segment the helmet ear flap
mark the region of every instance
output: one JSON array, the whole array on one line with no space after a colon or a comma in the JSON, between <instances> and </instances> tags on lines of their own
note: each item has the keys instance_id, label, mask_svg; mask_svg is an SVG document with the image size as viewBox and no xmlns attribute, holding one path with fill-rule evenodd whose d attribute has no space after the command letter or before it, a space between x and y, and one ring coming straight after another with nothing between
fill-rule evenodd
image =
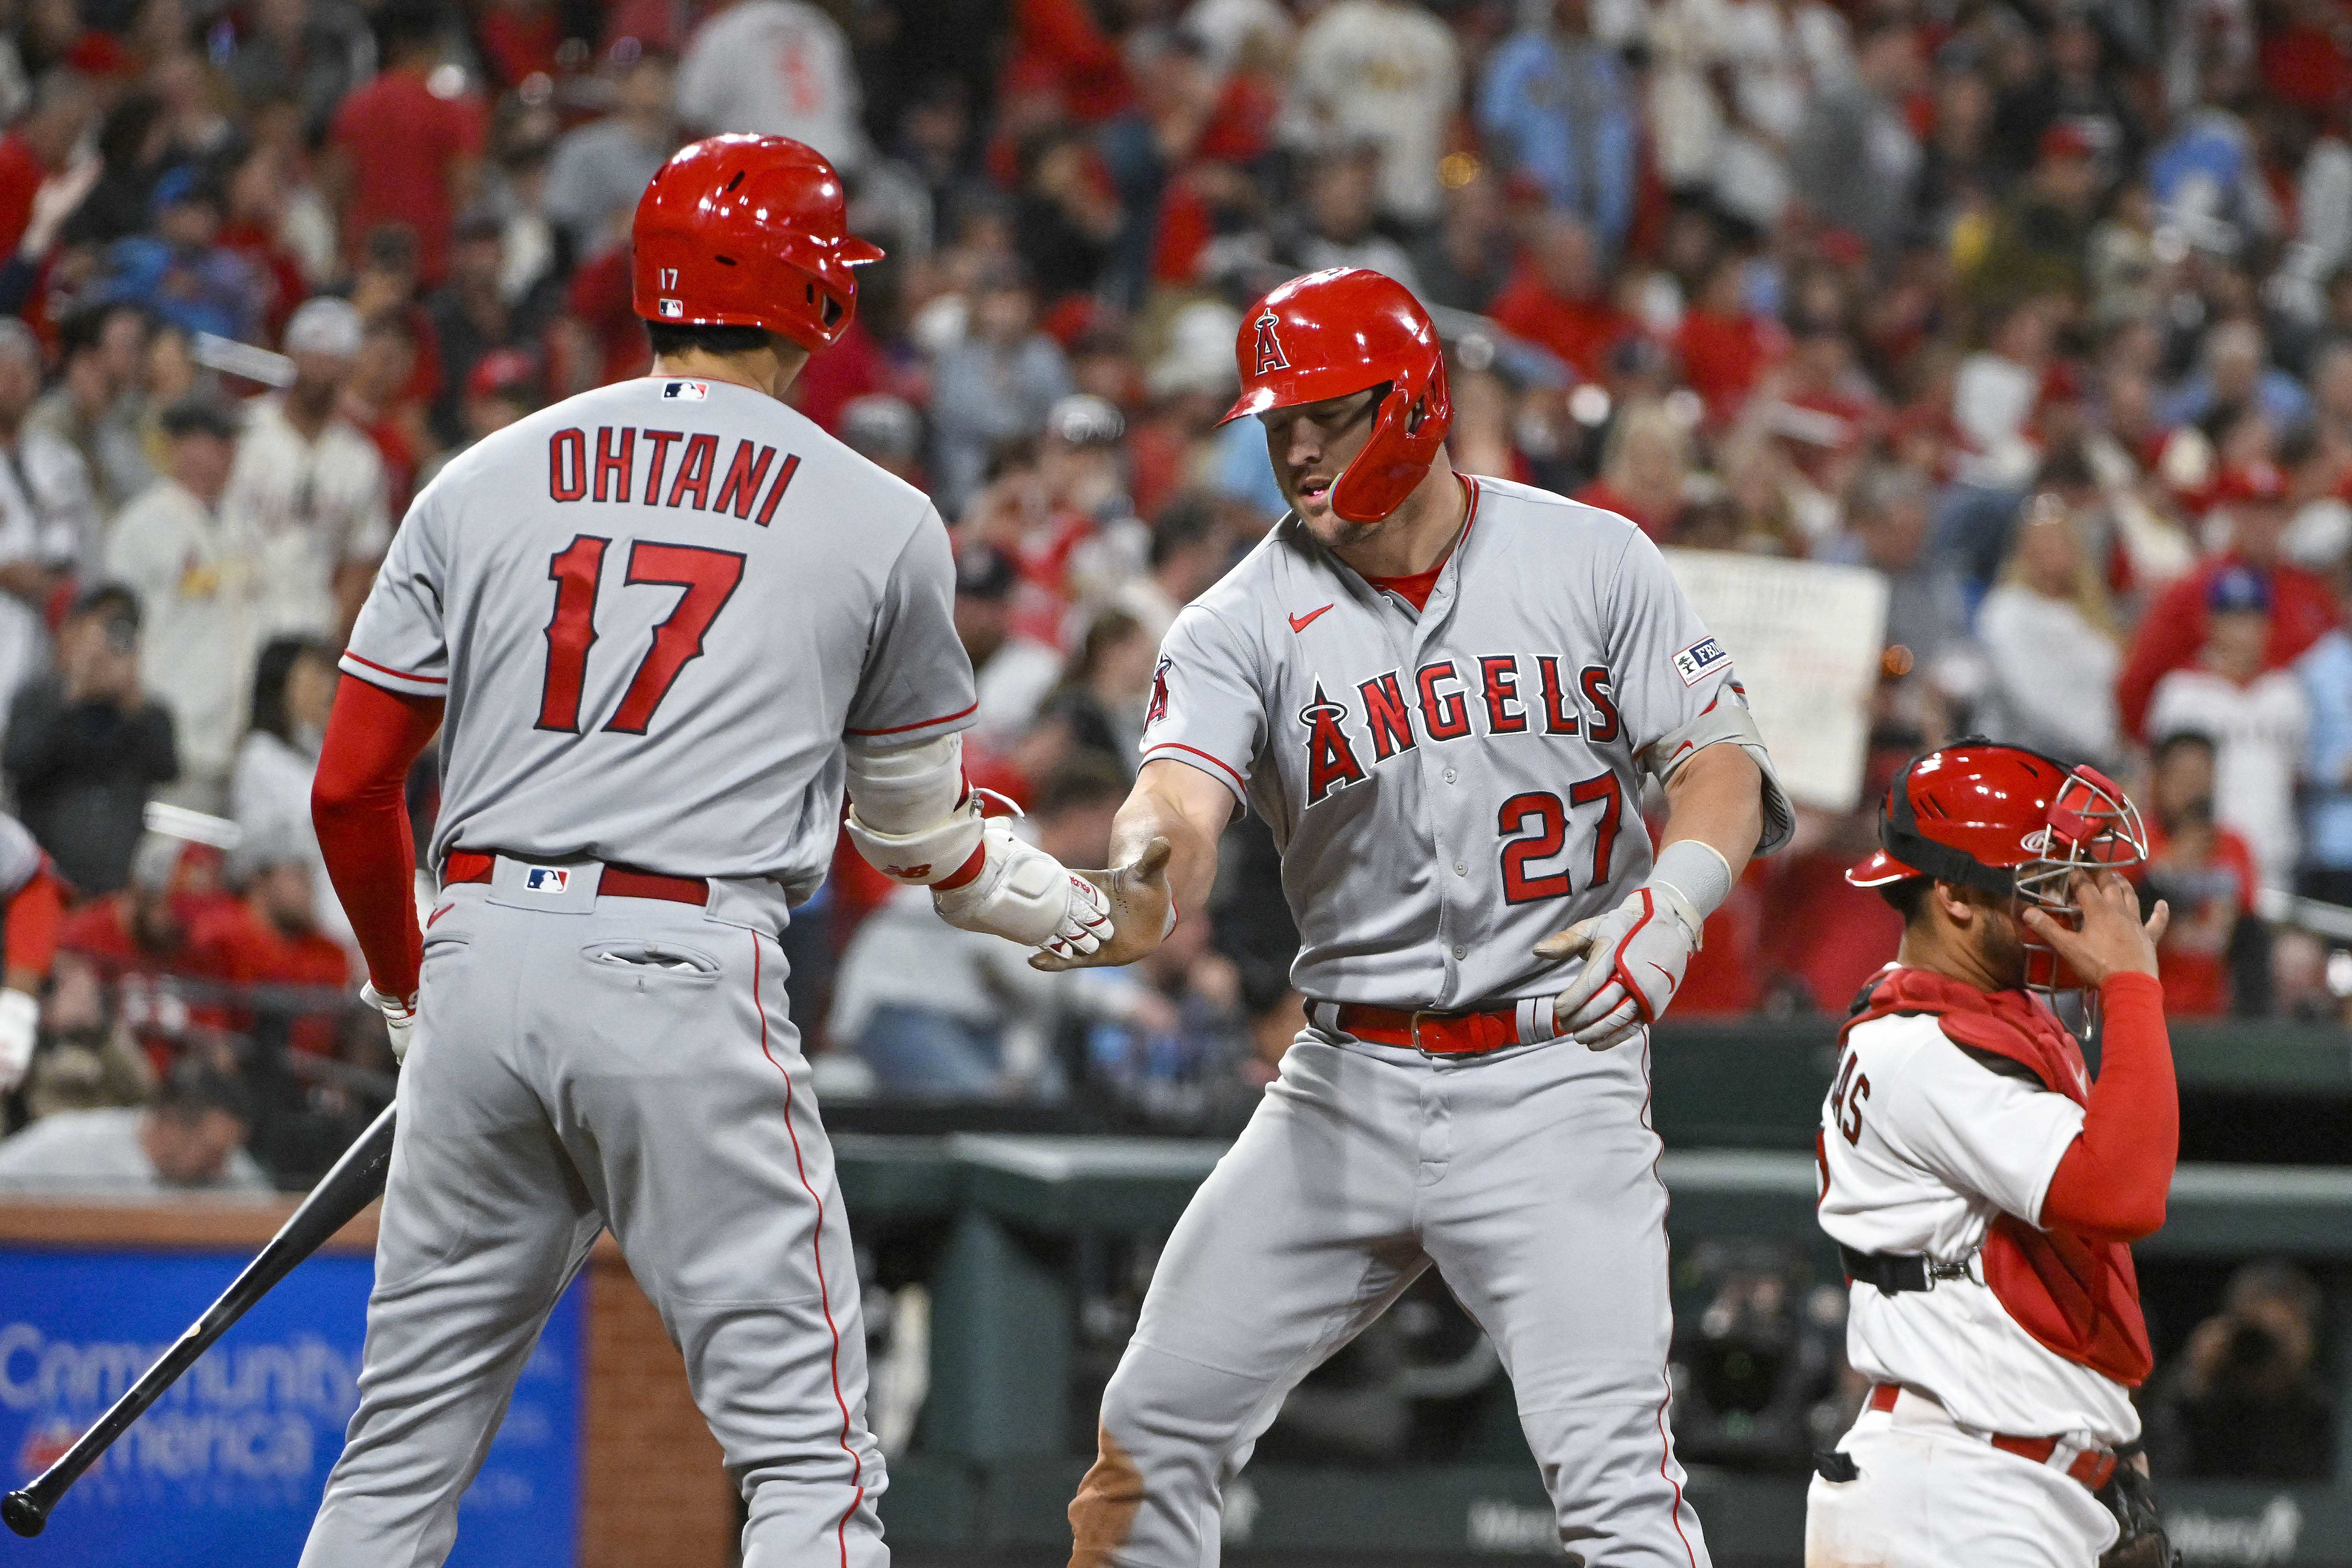
<instances>
[{"instance_id":1,"label":"helmet ear flap","mask_svg":"<svg viewBox=\"0 0 2352 1568\"><path fill-rule=\"evenodd\" d=\"M1450 426L1451 410L1442 355L1432 353L1428 374L1414 383L1402 374L1391 381L1382 397L1367 444L1332 486L1330 503L1334 512L1346 521L1361 524L1378 521L1394 511L1424 479Z\"/></svg>"}]
</instances>

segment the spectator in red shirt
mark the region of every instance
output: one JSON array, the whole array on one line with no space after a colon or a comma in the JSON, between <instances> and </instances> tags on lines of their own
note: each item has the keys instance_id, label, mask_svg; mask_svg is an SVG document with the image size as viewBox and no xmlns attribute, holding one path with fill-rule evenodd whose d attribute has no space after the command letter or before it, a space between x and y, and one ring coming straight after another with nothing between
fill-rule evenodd
<instances>
[{"instance_id":1,"label":"spectator in red shirt","mask_svg":"<svg viewBox=\"0 0 2352 1568\"><path fill-rule=\"evenodd\" d=\"M194 1021L177 981L192 973L189 930L226 900L226 896L204 888L200 858L181 840L149 832L138 844L126 889L86 901L67 915L58 931L59 952L82 956L96 966L102 982L114 989L116 1012L160 1071L167 1069Z\"/></svg>"},{"instance_id":2,"label":"spectator in red shirt","mask_svg":"<svg viewBox=\"0 0 2352 1568\"><path fill-rule=\"evenodd\" d=\"M404 223L416 236L419 278L428 287L439 284L446 272L455 216L476 197L488 121L487 110L458 68L440 68L439 12L426 0L394 0L377 14L388 64L373 81L351 92L334 116L327 184L338 195L347 250L356 256L364 238L378 224Z\"/></svg>"},{"instance_id":3,"label":"spectator in red shirt","mask_svg":"<svg viewBox=\"0 0 2352 1568\"><path fill-rule=\"evenodd\" d=\"M189 934L190 971L203 979L238 990L226 998L210 999L198 1010L227 1027L250 1034L276 1019L290 1018L289 1044L296 1049L317 1055L334 1054L342 989L348 984L350 961L343 948L317 929L311 863L290 834L248 843L238 853L238 869L247 874L243 898L221 904L195 923ZM248 994L247 987L297 987L296 994ZM313 999L299 994L310 988L321 994Z\"/></svg>"},{"instance_id":4,"label":"spectator in red shirt","mask_svg":"<svg viewBox=\"0 0 2352 1568\"><path fill-rule=\"evenodd\" d=\"M1109 119L1130 102L1133 93L1118 43L1105 34L1085 0L1018 0L1013 8L1012 54L1005 68L1006 79L1050 83L1066 115L1083 124L1096 124Z\"/></svg>"},{"instance_id":5,"label":"spectator in red shirt","mask_svg":"<svg viewBox=\"0 0 2352 1568\"><path fill-rule=\"evenodd\" d=\"M1612 300L1590 228L1571 216L1555 213L1540 220L1529 243L1528 255L1490 306L1489 315L1509 332L1551 350L1586 380L1605 379L1611 349L1639 329Z\"/></svg>"},{"instance_id":6,"label":"spectator in red shirt","mask_svg":"<svg viewBox=\"0 0 2352 1568\"><path fill-rule=\"evenodd\" d=\"M2285 480L2273 467L2264 462L2223 474L2216 501L2228 509L2231 547L2175 581L2146 609L2117 684L2118 710L2127 731L2142 734L2155 688L2164 675L2194 662L2208 636L2207 595L2214 576L2232 566L2246 566L2265 581L2270 590L2271 626L2263 666L2265 670L2287 667L2338 622L2335 597L2324 578L2282 559L2281 542L2290 518Z\"/></svg>"},{"instance_id":7,"label":"spectator in red shirt","mask_svg":"<svg viewBox=\"0 0 2352 1568\"><path fill-rule=\"evenodd\" d=\"M2147 819L2150 856L2145 875L2147 897L2168 900L2174 914L2159 945L2161 980L2168 1016L2221 1016L2231 1012L2232 957L2245 949L2241 925L2251 919L2259 878L2251 850L2242 836L2215 821L2215 743L2210 737L2186 730L2167 736L2154 750Z\"/></svg>"},{"instance_id":8,"label":"spectator in red shirt","mask_svg":"<svg viewBox=\"0 0 2352 1568\"><path fill-rule=\"evenodd\" d=\"M368 321L351 374L341 391L339 412L373 441L383 462L388 510L394 521L402 517L416 487L420 466L436 444L428 427L426 404L414 393L418 348L415 333L403 312L385 312Z\"/></svg>"},{"instance_id":9,"label":"spectator in red shirt","mask_svg":"<svg viewBox=\"0 0 2352 1568\"><path fill-rule=\"evenodd\" d=\"M34 196L46 178L60 171L98 109L89 87L79 76L59 69L44 78L36 91L33 110L0 141L0 256L14 252L30 220Z\"/></svg>"},{"instance_id":10,"label":"spectator in red shirt","mask_svg":"<svg viewBox=\"0 0 2352 1568\"><path fill-rule=\"evenodd\" d=\"M1778 324L1749 310L1745 297L1748 261L1744 255L1729 254L1719 258L1709 272L1696 306L1685 314L1674 340L1686 383L1704 401L1710 423L1719 426L1732 422L1763 373L1787 352L1789 335Z\"/></svg>"}]
</instances>

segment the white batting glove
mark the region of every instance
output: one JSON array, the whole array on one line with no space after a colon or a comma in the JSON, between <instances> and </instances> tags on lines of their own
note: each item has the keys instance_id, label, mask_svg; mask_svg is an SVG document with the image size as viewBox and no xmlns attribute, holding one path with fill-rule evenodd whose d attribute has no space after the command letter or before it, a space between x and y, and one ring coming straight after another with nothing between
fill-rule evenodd
<instances>
[{"instance_id":1,"label":"white batting glove","mask_svg":"<svg viewBox=\"0 0 2352 1568\"><path fill-rule=\"evenodd\" d=\"M362 1000L379 1011L385 1019L393 1055L396 1063L403 1062L409 1048L417 1014L415 998L404 1001L385 994L377 990L371 982L363 984L361 994Z\"/></svg>"},{"instance_id":2,"label":"white batting glove","mask_svg":"<svg viewBox=\"0 0 2352 1568\"><path fill-rule=\"evenodd\" d=\"M1065 958L1092 953L1114 934L1107 900L1099 889L1065 868L1055 858L1015 837L1007 817L986 819L983 868L971 882L950 890L934 889L935 909L947 922L961 929L994 935Z\"/></svg>"},{"instance_id":3,"label":"white batting glove","mask_svg":"<svg viewBox=\"0 0 2352 1568\"><path fill-rule=\"evenodd\" d=\"M13 1091L22 1081L29 1067L34 1052L39 1017L39 1004L34 996L16 989L0 990L0 1093Z\"/></svg>"},{"instance_id":4,"label":"white batting glove","mask_svg":"<svg viewBox=\"0 0 2352 1568\"><path fill-rule=\"evenodd\" d=\"M1654 882L1636 889L1612 911L1579 922L1536 946L1538 956L1555 962L1580 955L1586 963L1573 984L1555 999L1556 1028L1595 1051L1611 1049L1661 1016L1682 981L1690 957L1701 945L1704 921L1694 905L1671 885Z\"/></svg>"}]
</instances>

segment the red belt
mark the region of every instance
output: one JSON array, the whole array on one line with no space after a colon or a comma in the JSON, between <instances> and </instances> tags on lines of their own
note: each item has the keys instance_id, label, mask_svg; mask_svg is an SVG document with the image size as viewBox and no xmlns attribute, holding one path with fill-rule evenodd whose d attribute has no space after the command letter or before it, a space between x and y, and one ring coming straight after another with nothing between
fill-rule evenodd
<instances>
[{"instance_id":1,"label":"red belt","mask_svg":"<svg viewBox=\"0 0 2352 1568\"><path fill-rule=\"evenodd\" d=\"M1364 1041L1414 1048L1429 1054L1467 1054L1489 1051L1520 1043L1517 1008L1454 1014L1408 1011L1373 1005L1343 1004L1338 1007L1337 1025L1342 1032Z\"/></svg>"},{"instance_id":2,"label":"red belt","mask_svg":"<svg viewBox=\"0 0 2352 1568\"><path fill-rule=\"evenodd\" d=\"M673 877L614 864L605 864L598 887L599 896L651 899L703 906L709 901L708 883L702 879ZM442 879L444 885L490 883L492 879L496 855L460 849L450 851L445 859ZM518 861L526 858L509 856Z\"/></svg>"},{"instance_id":3,"label":"red belt","mask_svg":"<svg viewBox=\"0 0 2352 1568\"><path fill-rule=\"evenodd\" d=\"M2066 1468L2065 1474L2095 1492L2106 1484L2119 1460L2112 1450L2091 1449L2079 1452ZM1993 1433L1987 1439L1992 1447L2040 1465L2046 1465L2061 1445L2056 1437L2022 1437ZM1868 1400L1868 1409L1891 1414L1902 1391L1896 1384L1880 1384L1874 1385ZM1932 1398L1914 1391L1915 1397Z\"/></svg>"}]
</instances>

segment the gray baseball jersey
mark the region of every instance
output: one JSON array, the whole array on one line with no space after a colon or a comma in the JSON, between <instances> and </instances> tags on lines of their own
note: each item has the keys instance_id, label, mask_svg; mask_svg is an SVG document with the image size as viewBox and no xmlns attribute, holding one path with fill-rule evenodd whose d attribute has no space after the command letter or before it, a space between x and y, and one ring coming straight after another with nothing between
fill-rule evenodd
<instances>
[{"instance_id":1,"label":"gray baseball jersey","mask_svg":"<svg viewBox=\"0 0 2352 1568\"><path fill-rule=\"evenodd\" d=\"M442 805L432 855L455 846L551 858L587 855L678 875L775 878L804 898L830 866L840 816L845 732L923 739L968 726L975 703L969 662L953 633L951 552L929 501L773 399L730 383L646 377L588 392L529 417L457 457L414 503L342 657L345 671L396 691L446 698Z\"/></svg>"},{"instance_id":2,"label":"gray baseball jersey","mask_svg":"<svg viewBox=\"0 0 2352 1568\"><path fill-rule=\"evenodd\" d=\"M1665 1364L1671 1331L1658 1139L1647 1124L1647 1040L1599 1053L1554 1038L1548 998L1572 974L1532 957L1537 942L1619 902L1651 869L1636 765L1663 776L1689 749L1744 734L1716 705L1743 702L1727 654L1706 634L1651 544L1627 520L1517 484L1467 478L1469 516L1423 606L1347 569L1293 517L1178 620L1165 640L1141 752L1199 767L1252 803L1272 826L1302 944L1294 982L1312 1001L1448 1011L1518 1002L1520 1044L1480 1054L1436 1058L1345 1035L1336 1008L1318 1005L1241 1139L1190 1204L1160 1258L1134 1336L1103 1398L1099 1456L1072 1506L1075 1568L1214 1568L1220 1494L1294 1385L1433 1264L1496 1344L1573 1560L1647 1568L1705 1568L1707 1550L1668 1436ZM1772 837L1787 816L1767 786Z\"/></svg>"},{"instance_id":3,"label":"gray baseball jersey","mask_svg":"<svg viewBox=\"0 0 2352 1568\"><path fill-rule=\"evenodd\" d=\"M465 1490L548 1311L607 1225L664 1320L747 1508L743 1562L885 1568L876 1502L887 1481L864 1415L866 1378L856 1275L833 1163L783 992L786 899L814 890L836 844L846 732L935 737L971 721L972 674L953 628L950 547L930 504L768 396L728 384L646 377L573 397L488 438L453 462L414 505L361 616L342 668L394 691L446 697L443 806L434 847L494 854L490 880L446 887L425 928L418 1024L403 1071L358 1408L302 1559L303 1568L433 1567L451 1550ZM598 860L706 881L699 901L604 891Z\"/></svg>"},{"instance_id":4,"label":"gray baseball jersey","mask_svg":"<svg viewBox=\"0 0 2352 1568\"><path fill-rule=\"evenodd\" d=\"M1653 853L1640 817L1641 772L1668 772L1682 731L1720 701L1744 702L1727 653L1707 634L1650 542L1627 520L1524 485L1475 478L1465 531L1421 611L1343 566L1295 519L1286 519L1233 572L1180 616L1164 642L1141 754L1192 763L1250 801L1268 822L1283 854L1283 884L1302 940L1293 981L1308 998L1406 1008L1456 1009L1560 991L1573 971L1533 959L1535 942L1617 903L1649 874Z\"/></svg>"}]
</instances>

